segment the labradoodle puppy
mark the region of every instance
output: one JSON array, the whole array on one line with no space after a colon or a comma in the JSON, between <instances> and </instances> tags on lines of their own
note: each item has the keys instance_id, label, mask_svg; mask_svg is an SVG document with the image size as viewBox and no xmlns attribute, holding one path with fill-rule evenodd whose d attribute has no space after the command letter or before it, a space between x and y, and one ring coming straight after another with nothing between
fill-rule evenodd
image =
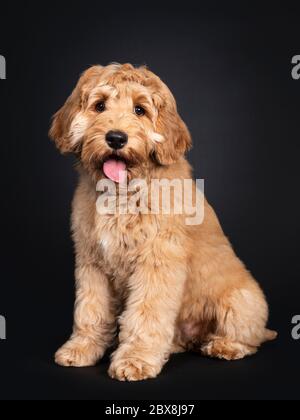
<instances>
[{"instance_id":1,"label":"labradoodle puppy","mask_svg":"<svg viewBox=\"0 0 300 420\"><path fill-rule=\"evenodd\" d=\"M95 66L85 72L65 104L54 116L50 134L60 151L77 155L80 178L73 204L72 229L76 252L76 298L73 333L70 339L55 355L56 362L62 366L84 367L95 365L109 348L117 342L117 348L112 356L109 375L119 380L137 381L157 377L172 353L190 350L198 351L207 356L229 360L236 360L255 353L262 343L276 338L276 333L266 329L268 317L268 306L262 290L235 254L221 227L213 210L204 199L204 218L201 224L188 224L183 214L160 212L147 212L103 214L97 210L96 204L100 193L96 185L102 180L110 181L120 190L120 185L135 179L142 179L148 186L152 180L192 180L191 169L184 155L191 146L191 135L178 113L175 100L168 88L158 77L144 67L136 68L130 65L113 64L106 67Z\"/></svg>"}]
</instances>

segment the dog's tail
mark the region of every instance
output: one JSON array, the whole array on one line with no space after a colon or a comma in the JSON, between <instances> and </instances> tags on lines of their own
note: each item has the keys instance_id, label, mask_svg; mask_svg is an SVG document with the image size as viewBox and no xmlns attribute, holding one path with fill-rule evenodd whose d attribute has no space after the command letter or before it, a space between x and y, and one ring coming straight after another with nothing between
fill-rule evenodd
<instances>
[{"instance_id":1,"label":"dog's tail","mask_svg":"<svg viewBox=\"0 0 300 420\"><path fill-rule=\"evenodd\" d=\"M278 335L279 334L275 331L270 330L266 329L265 332L265 340L266 342L275 340L276 338L277 340Z\"/></svg>"}]
</instances>

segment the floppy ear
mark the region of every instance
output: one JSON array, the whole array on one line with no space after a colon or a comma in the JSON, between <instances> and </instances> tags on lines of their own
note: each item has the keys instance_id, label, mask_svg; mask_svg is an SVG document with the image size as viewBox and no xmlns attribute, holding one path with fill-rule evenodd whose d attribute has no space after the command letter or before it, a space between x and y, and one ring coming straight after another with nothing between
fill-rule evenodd
<instances>
[{"instance_id":1,"label":"floppy ear","mask_svg":"<svg viewBox=\"0 0 300 420\"><path fill-rule=\"evenodd\" d=\"M77 152L81 145L77 138L74 142L74 137L71 131L71 126L75 117L81 110L85 97L90 85L97 75L98 77L104 67L98 66L93 66L82 75L76 87L64 105L53 117L52 124L49 133L49 137L54 141L59 150L63 153L68 153Z\"/></svg>"},{"instance_id":2,"label":"floppy ear","mask_svg":"<svg viewBox=\"0 0 300 420\"><path fill-rule=\"evenodd\" d=\"M192 146L192 142L190 133L186 125L178 114L176 103L170 92L170 94L163 98L156 96L156 104L158 111L158 117L156 126L156 130L163 138L162 142L157 142L155 146L155 155L157 160L163 165L169 165L177 162Z\"/></svg>"}]
</instances>

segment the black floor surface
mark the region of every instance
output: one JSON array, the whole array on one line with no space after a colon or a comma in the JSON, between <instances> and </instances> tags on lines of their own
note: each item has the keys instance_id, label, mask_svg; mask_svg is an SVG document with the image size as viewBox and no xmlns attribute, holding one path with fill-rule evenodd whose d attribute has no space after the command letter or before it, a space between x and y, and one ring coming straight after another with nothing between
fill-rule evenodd
<instances>
[{"instance_id":1,"label":"black floor surface","mask_svg":"<svg viewBox=\"0 0 300 420\"><path fill-rule=\"evenodd\" d=\"M136 383L122 383L110 379L107 374L109 363L108 356L94 368L74 369L66 369L56 366L52 360L52 356L41 344L36 344L34 350L29 351L30 343L19 343L19 348L9 352L1 343L1 375L0 379L1 399L66 400L197 400L288 400L300 399L299 383L300 365L297 364L300 344L286 336L286 331L282 331L280 338L276 342L265 345L256 356L235 362L226 362L204 358L197 354L185 354L173 356L158 379ZM43 346L48 348L46 341Z\"/></svg>"}]
</instances>

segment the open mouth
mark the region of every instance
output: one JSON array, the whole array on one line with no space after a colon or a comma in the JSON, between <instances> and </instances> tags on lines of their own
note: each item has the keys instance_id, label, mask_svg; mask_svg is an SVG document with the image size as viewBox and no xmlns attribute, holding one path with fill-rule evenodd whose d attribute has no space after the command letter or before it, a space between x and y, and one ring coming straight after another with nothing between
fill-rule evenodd
<instances>
[{"instance_id":1,"label":"open mouth","mask_svg":"<svg viewBox=\"0 0 300 420\"><path fill-rule=\"evenodd\" d=\"M127 177L127 171L128 165L125 159L116 155L110 155L104 162L103 167L103 171L106 177L114 182L119 183L123 183L126 181Z\"/></svg>"}]
</instances>

